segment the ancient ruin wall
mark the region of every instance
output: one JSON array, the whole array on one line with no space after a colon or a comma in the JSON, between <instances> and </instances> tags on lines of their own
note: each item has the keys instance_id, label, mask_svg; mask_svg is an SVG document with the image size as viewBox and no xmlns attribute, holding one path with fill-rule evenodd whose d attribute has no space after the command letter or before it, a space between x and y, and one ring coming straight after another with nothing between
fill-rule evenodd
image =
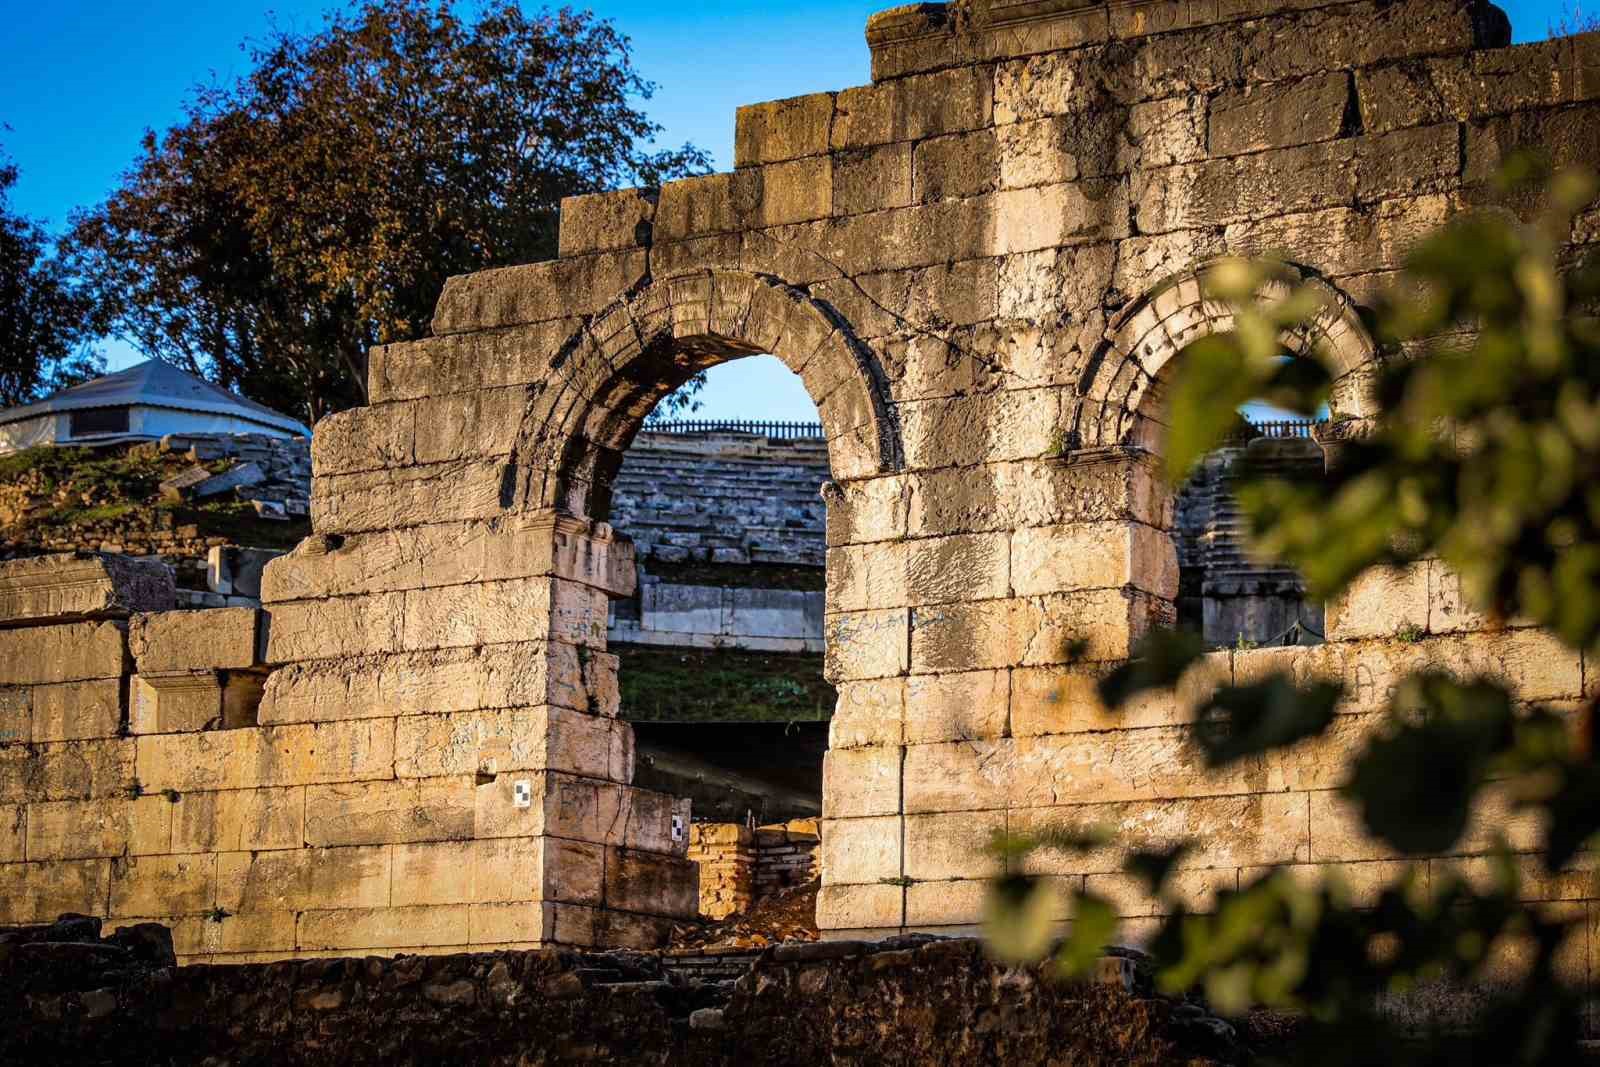
<instances>
[{"instance_id":1,"label":"ancient ruin wall","mask_svg":"<svg viewBox=\"0 0 1600 1067\"><path fill-rule=\"evenodd\" d=\"M327 418L316 428L312 539L268 568L259 726L91 742L123 763L71 785L70 797L111 798L127 778L180 795L301 789L303 836L166 851L151 865L215 870L192 894L151 896L136 908L190 921L222 909L231 951L282 955L517 943L646 944L696 900L672 801L631 787L631 728L615 720L616 661L605 653L606 600L632 592L632 553L605 523L620 456L658 399L708 364L766 350L797 371L817 404L829 446L827 672L841 690L826 778L818 922L829 932L967 928L979 914L989 833L1066 819L1110 822L1128 843L1194 835L1182 882L1198 899L1267 865L1339 865L1355 876L1384 873L1392 859L1363 837L1332 789L1384 692L1405 669L1425 663L1507 677L1526 700L1573 701L1594 690L1580 657L1538 631L1502 626L1463 609L1450 575L1432 563L1369 578L1329 614L1323 648L1213 654L1208 669L1241 680L1271 664L1345 677L1352 694L1328 739L1207 776L1186 744L1185 702L1149 702L1114 720L1095 705L1090 683L1175 610L1172 495L1157 478L1162 368L1227 317L1200 297L1205 262L1221 253L1282 253L1330 297L1328 315L1286 345L1326 344L1342 370L1333 413L1352 434L1374 413L1364 387L1378 359L1358 315L1418 238L1458 211L1491 200L1490 178L1508 150L1531 143L1567 163L1594 159L1600 143L1600 42L1593 35L1510 49L1496 8L1448 0L1296 6L976 0L955 10L918 4L873 19L874 84L740 110L735 172L567 202L558 260L450 280L427 339L373 351L369 407ZM34 809L54 787L6 778L17 813L0 907L34 916L60 905L118 915L116 858L77 893L57 892L72 861L32 852ZM1107 855L1042 868L1117 895L1134 935L1151 905L1130 892ZM1582 886L1534 880L1529 891L1587 909ZM44 755L81 762L90 742L42 741ZM1486 819L1526 847L1528 829L1508 813ZM7 678L23 675L32 646L4 657ZM1068 665L1068 641L1083 641L1088 661Z\"/></svg>"}]
</instances>

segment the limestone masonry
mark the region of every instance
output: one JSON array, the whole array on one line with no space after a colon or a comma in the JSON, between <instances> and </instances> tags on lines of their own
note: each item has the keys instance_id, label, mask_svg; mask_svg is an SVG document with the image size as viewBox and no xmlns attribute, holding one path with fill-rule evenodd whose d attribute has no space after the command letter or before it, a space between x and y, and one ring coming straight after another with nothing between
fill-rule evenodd
<instances>
[{"instance_id":1,"label":"limestone masonry","mask_svg":"<svg viewBox=\"0 0 1600 1067\"><path fill-rule=\"evenodd\" d=\"M1396 678L1423 664L1506 679L1523 699L1567 705L1600 691L1580 656L1543 632L1475 614L1437 563L1369 575L1327 612L1325 645L1211 653L1206 680L1246 680L1272 667L1344 679L1350 695L1326 739L1208 774L1188 745L1187 711L1200 687L1109 717L1091 684L1178 607L1173 495L1158 476L1162 383L1187 343L1229 323L1200 293L1208 261L1222 254L1277 254L1330 299L1326 315L1285 345L1323 344L1340 366L1327 445L1369 425L1377 350L1360 316L1418 238L1463 209L1490 203L1498 162L1524 144L1569 164L1600 159L1600 34L1513 47L1498 8L1459 0L1084 4L1079 0L979 0L899 7L869 22L874 84L740 109L734 172L567 201L557 260L450 279L428 338L371 352L368 406L323 419L313 437L312 537L265 569L260 608L171 614L167 592L129 566L95 559L10 566L1 576L0 922L48 921L63 911L172 926L180 960L195 962L533 946L652 946L699 905L684 802L632 786L633 729L617 719L617 661L606 651L608 603L635 594L635 548L608 525L621 458L656 402L701 368L749 353L774 352L805 381L827 437L825 671L838 688L820 829L818 924L833 938L972 929L992 864L980 847L995 829L1106 822L1128 846L1193 835L1180 883L1193 903L1270 865L1342 868L1360 893L1392 869L1333 789ZM1108 855L1037 858L1040 872L1113 895L1135 940L1153 911ZM1492 830L1532 848L1524 818L1492 805L1458 855L1436 861L1481 871ZM1527 892L1599 920L1587 878L1540 879L1530 865ZM1597 240L1600 214L1575 228L1575 245ZM1068 664L1067 642L1086 641L1087 660Z\"/></svg>"}]
</instances>

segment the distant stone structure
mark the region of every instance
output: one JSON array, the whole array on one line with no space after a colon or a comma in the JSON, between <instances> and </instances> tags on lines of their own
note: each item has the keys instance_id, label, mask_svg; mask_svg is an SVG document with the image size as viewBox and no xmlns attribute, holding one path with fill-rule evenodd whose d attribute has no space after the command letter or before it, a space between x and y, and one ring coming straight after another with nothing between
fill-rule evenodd
<instances>
[{"instance_id":1,"label":"distant stone structure","mask_svg":"<svg viewBox=\"0 0 1600 1067\"><path fill-rule=\"evenodd\" d=\"M707 365L761 351L783 358L816 402L828 449L826 670L839 692L825 772L817 921L827 937L972 930L996 862L982 847L995 831L1095 822L1136 847L1192 836L1176 884L1193 907L1266 867L1343 869L1359 898L1394 868L1338 792L1349 756L1384 720L1374 712L1403 672L1423 666L1505 679L1524 701L1573 702L1596 694L1581 657L1544 632L1472 612L1437 561L1368 575L1326 613L1325 645L1213 652L1180 694L1110 716L1093 685L1152 627L1175 621L1180 590L1173 494L1159 476L1163 387L1188 343L1231 322L1203 293L1210 258L1224 254L1286 254L1286 275L1325 296L1324 314L1281 340L1292 353L1321 348L1337 367L1328 448L1371 426L1379 352L1359 315L1418 238L1466 207L1490 202L1499 161L1526 144L1568 164L1600 155L1600 36L1510 47L1504 14L1475 0L1360 0L1322 5L977 0L899 7L870 20L873 85L740 109L734 172L567 201L557 260L450 279L427 338L372 351L368 406L324 419L313 438L312 538L266 568L258 627L214 631L132 647L128 636L165 625L97 617L0 630L0 670L32 740L0 750L0 923L73 912L173 924L184 960L545 945L652 945L698 905L684 805L633 785L633 728L617 719L617 660L606 650L608 603L636 592L635 551L609 524L624 454L657 401ZM1213 773L1193 754L1188 713L1209 679L1248 680L1273 667L1345 679L1349 693L1327 737ZM254 723L209 730L189 713L135 733L114 680L132 670L232 671L270 669ZM1033 858L1031 871L1109 894L1136 940L1157 910L1105 852ZM1446 866L1481 871L1496 831L1521 855L1537 848L1536 827L1494 794ZM1590 901L1590 885L1528 881L1561 901ZM1591 213L1574 230L1579 243L1600 234Z\"/></svg>"}]
</instances>

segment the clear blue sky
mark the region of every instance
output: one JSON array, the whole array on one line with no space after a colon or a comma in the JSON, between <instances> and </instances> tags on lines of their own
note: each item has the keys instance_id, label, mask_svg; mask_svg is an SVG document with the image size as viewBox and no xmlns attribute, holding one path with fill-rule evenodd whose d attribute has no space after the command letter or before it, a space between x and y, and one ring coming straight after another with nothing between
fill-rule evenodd
<instances>
[{"instance_id":1,"label":"clear blue sky","mask_svg":"<svg viewBox=\"0 0 1600 1067\"><path fill-rule=\"evenodd\" d=\"M317 0L91 2L87 0L0 0L0 24L6 25L5 63L0 64L0 124L0 141L22 172L14 200L18 209L58 229L71 208L101 201L135 156L145 128L162 129L174 122L191 87L214 78L227 81L244 72L241 41L262 35L273 25L315 29L333 2ZM863 34L867 17L897 0L707 0L674 3L657 0L573 0L616 22L634 41L636 66L661 88L645 109L665 129L660 142L671 146L690 140L710 152L718 169L731 167L734 110L738 105L868 83L869 57ZM743 359L716 369L703 397L702 417L811 418L815 413L796 380L773 358ZM1517 41L1540 39L1562 10L1561 0L1513 0L1506 4ZM105 347L114 366L125 366L141 357L115 341Z\"/></svg>"}]
</instances>

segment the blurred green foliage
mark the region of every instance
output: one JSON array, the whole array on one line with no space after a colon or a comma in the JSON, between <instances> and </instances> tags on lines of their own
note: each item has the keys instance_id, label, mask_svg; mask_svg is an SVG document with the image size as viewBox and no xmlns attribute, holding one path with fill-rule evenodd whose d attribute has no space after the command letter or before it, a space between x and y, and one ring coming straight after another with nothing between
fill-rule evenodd
<instances>
[{"instance_id":1,"label":"blurred green foliage","mask_svg":"<svg viewBox=\"0 0 1600 1067\"><path fill-rule=\"evenodd\" d=\"M1594 711L1527 707L1494 681L1421 672L1397 685L1384 710L1386 724L1363 744L1341 789L1371 836L1411 862L1390 882L1356 896L1334 867L1321 881L1277 869L1217 898L1205 912L1192 910L1172 884L1186 847L1127 855L1122 865L1160 901L1165 917L1150 945L1160 988L1172 994L1202 994L1224 1014L1265 1006L1299 1013L1306 1029L1295 1063L1573 1063L1582 1031L1583 996L1557 964L1560 952L1582 952L1583 922L1527 903L1519 875L1531 861L1539 878L1572 877L1571 862L1600 829L1600 771L1594 759ZM1527 160L1516 160L1503 179L1543 207L1531 222L1495 210L1463 218L1424 241L1409 259L1405 280L1372 316L1382 357L1370 387L1380 414L1332 412L1336 462L1320 477L1245 469L1237 490L1260 552L1298 566L1317 597L1333 597L1368 567L1438 557L1461 576L1465 600L1483 612L1545 625L1573 649L1593 650L1600 635L1600 327L1592 313L1600 296L1600 270L1569 255L1574 217L1597 193L1587 174L1540 175ZM1327 405L1337 372L1325 354L1286 360L1282 338L1323 310L1312 290L1291 288L1279 267L1239 260L1213 271L1209 296L1234 308L1234 330L1200 339L1185 350L1170 387L1165 469L1175 484L1222 441L1240 404L1257 398L1308 415ZM992 952L1009 960L1039 959L1052 949L1063 908L1075 918L1055 958L1064 974L1082 974L1113 934L1115 913L1097 896L1060 901L1055 886L1023 872L1031 852L1084 849L1081 831L997 840L1007 870L990 897L987 919ZM1199 758L1214 768L1316 739L1334 723L1342 687L1275 674L1250 683L1222 686L1201 703L1191 732ZM1382 998L1436 982L1492 981L1500 993L1465 1032L1407 1032L1381 1009ZM1156 632L1101 685L1101 698L1114 709L1150 691L1174 689L1202 651L1194 634ZM1489 835L1489 875L1468 881L1422 858L1458 851L1470 832ZM1514 857L1489 810L1508 812L1537 826L1538 856ZM1517 956L1515 974L1496 967L1496 954Z\"/></svg>"}]
</instances>

